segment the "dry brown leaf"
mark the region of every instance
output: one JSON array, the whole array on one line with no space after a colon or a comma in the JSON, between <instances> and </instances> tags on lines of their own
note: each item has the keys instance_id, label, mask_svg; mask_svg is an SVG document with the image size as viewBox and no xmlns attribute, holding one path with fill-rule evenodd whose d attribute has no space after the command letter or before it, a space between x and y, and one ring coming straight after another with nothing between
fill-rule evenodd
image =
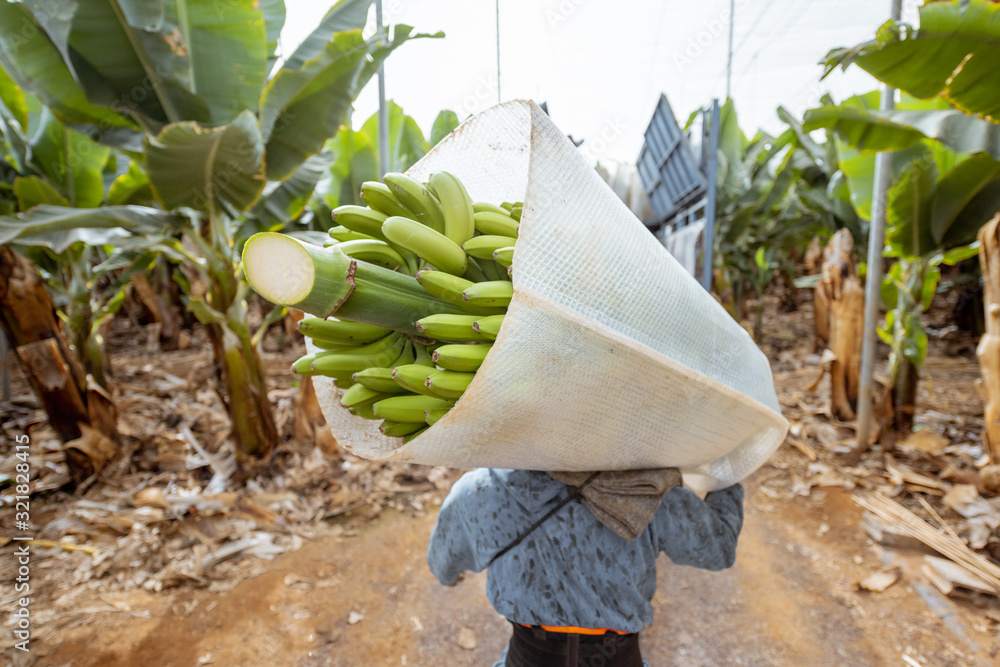
<instances>
[{"instance_id":1,"label":"dry brown leaf","mask_svg":"<svg viewBox=\"0 0 1000 667\"><path fill-rule=\"evenodd\" d=\"M924 452L933 453L939 452L950 445L951 441L942 435L925 428L912 432L899 446L903 448L910 448Z\"/></svg>"}]
</instances>

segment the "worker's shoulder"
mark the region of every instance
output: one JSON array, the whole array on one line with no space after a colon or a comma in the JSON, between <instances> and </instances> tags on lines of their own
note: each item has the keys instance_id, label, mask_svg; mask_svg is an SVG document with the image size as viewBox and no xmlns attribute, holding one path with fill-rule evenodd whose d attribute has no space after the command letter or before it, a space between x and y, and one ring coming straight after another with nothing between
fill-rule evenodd
<instances>
[{"instance_id":1,"label":"worker's shoulder","mask_svg":"<svg viewBox=\"0 0 1000 667\"><path fill-rule=\"evenodd\" d=\"M541 472L516 469L478 468L464 474L452 487L448 497L475 496L480 497L513 495L519 496L530 490L538 490L540 486L559 485L556 481Z\"/></svg>"}]
</instances>

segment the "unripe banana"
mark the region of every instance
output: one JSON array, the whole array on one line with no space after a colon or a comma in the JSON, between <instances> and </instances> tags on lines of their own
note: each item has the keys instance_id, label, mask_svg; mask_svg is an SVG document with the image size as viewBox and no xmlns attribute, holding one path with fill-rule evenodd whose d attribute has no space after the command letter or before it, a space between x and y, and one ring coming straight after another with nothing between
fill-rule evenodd
<instances>
[{"instance_id":1,"label":"unripe banana","mask_svg":"<svg viewBox=\"0 0 1000 667\"><path fill-rule=\"evenodd\" d=\"M344 226L340 225L331 228L328 233L331 237L331 241L324 242L324 247L328 247L337 243L354 240L362 240L376 238L366 234L357 232Z\"/></svg>"},{"instance_id":2,"label":"unripe banana","mask_svg":"<svg viewBox=\"0 0 1000 667\"><path fill-rule=\"evenodd\" d=\"M493 252L493 256L494 260L504 267L511 267L514 251L514 247L507 247L505 248L500 248Z\"/></svg>"},{"instance_id":3,"label":"unripe banana","mask_svg":"<svg viewBox=\"0 0 1000 667\"><path fill-rule=\"evenodd\" d=\"M424 410L424 420L429 425L433 425L447 414L451 409L439 409L437 410Z\"/></svg>"},{"instance_id":4,"label":"unripe banana","mask_svg":"<svg viewBox=\"0 0 1000 667\"><path fill-rule=\"evenodd\" d=\"M461 247L440 233L411 219L399 216L394 216L387 219L382 227L383 233L389 241L417 255L439 269L460 276L467 268L467 257Z\"/></svg>"},{"instance_id":5,"label":"unripe banana","mask_svg":"<svg viewBox=\"0 0 1000 667\"><path fill-rule=\"evenodd\" d=\"M410 268L405 259L386 242L376 239L368 240L354 240L341 243L337 246L347 255L352 258L378 265L391 270L401 270L407 273Z\"/></svg>"},{"instance_id":6,"label":"unripe banana","mask_svg":"<svg viewBox=\"0 0 1000 667\"><path fill-rule=\"evenodd\" d=\"M411 217L415 214L399 201L386 184L372 181L362 183L360 195L362 200L373 209L389 216L404 216Z\"/></svg>"},{"instance_id":7,"label":"unripe banana","mask_svg":"<svg viewBox=\"0 0 1000 667\"><path fill-rule=\"evenodd\" d=\"M379 429L382 434L389 437L401 437L426 428L426 422L417 422L413 423L384 420L380 426Z\"/></svg>"},{"instance_id":8,"label":"unripe banana","mask_svg":"<svg viewBox=\"0 0 1000 667\"><path fill-rule=\"evenodd\" d=\"M488 260L492 260L493 252L500 248L514 246L517 240L515 237L502 235L480 235L472 238L462 245L462 249L470 256L480 259ZM485 273L487 271L486 267L480 264Z\"/></svg>"},{"instance_id":9,"label":"unripe banana","mask_svg":"<svg viewBox=\"0 0 1000 667\"><path fill-rule=\"evenodd\" d=\"M454 401L420 395L410 395L390 397L374 403L374 414L380 418L393 421L415 423L424 422L424 410L449 409L454 405Z\"/></svg>"},{"instance_id":10,"label":"unripe banana","mask_svg":"<svg viewBox=\"0 0 1000 667\"><path fill-rule=\"evenodd\" d=\"M502 313L503 309L489 308L482 308L474 306L465 301L462 295L464 289L476 283L442 271L426 270L418 271L415 277L424 289L432 295L446 302L466 309L475 314L488 315Z\"/></svg>"},{"instance_id":11,"label":"unripe banana","mask_svg":"<svg viewBox=\"0 0 1000 667\"><path fill-rule=\"evenodd\" d=\"M357 348L361 344L354 342L345 342L343 339L334 341L335 340L327 340L319 338L310 338L313 345L323 350L332 350L345 351Z\"/></svg>"},{"instance_id":12,"label":"unripe banana","mask_svg":"<svg viewBox=\"0 0 1000 667\"><path fill-rule=\"evenodd\" d=\"M510 217L519 222L520 222L522 216L523 210L523 204L519 203L514 206L510 212Z\"/></svg>"},{"instance_id":13,"label":"unripe banana","mask_svg":"<svg viewBox=\"0 0 1000 667\"><path fill-rule=\"evenodd\" d=\"M402 388L411 392L428 396L437 396L437 394L428 389L425 383L430 373L436 372L437 369L432 366L428 366L419 364L411 364L395 367L392 372L392 379Z\"/></svg>"},{"instance_id":14,"label":"unripe banana","mask_svg":"<svg viewBox=\"0 0 1000 667\"><path fill-rule=\"evenodd\" d=\"M403 436L404 443L408 443L422 434L430 427L426 426L419 430L407 435Z\"/></svg>"},{"instance_id":15,"label":"unripe banana","mask_svg":"<svg viewBox=\"0 0 1000 667\"><path fill-rule=\"evenodd\" d=\"M479 317L475 315L438 314L429 316L415 322L417 331L429 337L440 340L459 341L483 341L482 337L473 330L473 324Z\"/></svg>"},{"instance_id":16,"label":"unripe banana","mask_svg":"<svg viewBox=\"0 0 1000 667\"><path fill-rule=\"evenodd\" d=\"M473 325L473 329L483 338L490 340L495 340L498 335L504 319L504 315L496 315L478 319Z\"/></svg>"},{"instance_id":17,"label":"unripe banana","mask_svg":"<svg viewBox=\"0 0 1000 667\"><path fill-rule=\"evenodd\" d=\"M444 214L440 202L422 183L402 173L387 173L383 178L384 182L402 204L413 212L416 220L436 231L443 234L445 229Z\"/></svg>"},{"instance_id":18,"label":"unripe banana","mask_svg":"<svg viewBox=\"0 0 1000 667\"><path fill-rule=\"evenodd\" d=\"M475 233L474 212L471 199L461 181L451 174L443 171L434 173L429 177L428 186L438 198L443 213L444 225L444 235L460 246Z\"/></svg>"},{"instance_id":19,"label":"unripe banana","mask_svg":"<svg viewBox=\"0 0 1000 667\"><path fill-rule=\"evenodd\" d=\"M511 202L504 202L502 203L501 204L501 208L505 210L508 213L510 213L515 205L515 203Z\"/></svg>"},{"instance_id":20,"label":"unripe banana","mask_svg":"<svg viewBox=\"0 0 1000 667\"><path fill-rule=\"evenodd\" d=\"M506 214L501 214L490 212L481 212L474 215L475 229L483 235L506 236L517 238L518 234L518 223Z\"/></svg>"},{"instance_id":21,"label":"unripe banana","mask_svg":"<svg viewBox=\"0 0 1000 667\"><path fill-rule=\"evenodd\" d=\"M432 392L442 398L453 399L458 399L465 392L475 375L473 372L459 372L447 370L438 370L431 373L425 382L425 386L429 388Z\"/></svg>"},{"instance_id":22,"label":"unripe banana","mask_svg":"<svg viewBox=\"0 0 1000 667\"><path fill-rule=\"evenodd\" d=\"M386 398L393 393L398 392L380 392L370 389L359 383L355 383L354 385L344 391L341 398L341 405L348 408L356 408L367 405L370 405L382 398Z\"/></svg>"},{"instance_id":23,"label":"unripe banana","mask_svg":"<svg viewBox=\"0 0 1000 667\"><path fill-rule=\"evenodd\" d=\"M432 354L432 358L435 363L447 370L463 372L474 372L480 368L493 343L482 343L480 344L449 344L438 347Z\"/></svg>"},{"instance_id":24,"label":"unripe banana","mask_svg":"<svg viewBox=\"0 0 1000 667\"><path fill-rule=\"evenodd\" d=\"M406 340L401 334L393 333L383 339L357 349L351 353L329 352L317 357L312 363L312 370L319 374L345 374L349 377L358 371L374 366L385 366L397 357L405 346Z\"/></svg>"},{"instance_id":25,"label":"unripe banana","mask_svg":"<svg viewBox=\"0 0 1000 667\"><path fill-rule=\"evenodd\" d=\"M503 215L509 215L508 211L500 207L490 203L482 202L473 202L473 209L475 213L486 212L491 212Z\"/></svg>"},{"instance_id":26,"label":"unripe banana","mask_svg":"<svg viewBox=\"0 0 1000 667\"><path fill-rule=\"evenodd\" d=\"M463 298L474 305L481 306L507 307L512 299L514 292L511 282L503 280L477 283L463 291Z\"/></svg>"},{"instance_id":27,"label":"unripe banana","mask_svg":"<svg viewBox=\"0 0 1000 667\"><path fill-rule=\"evenodd\" d=\"M297 330L305 336L333 342L342 342L356 345L378 341L393 332L389 329L362 323L343 320L331 317L325 319L315 318L304 318L297 323Z\"/></svg>"},{"instance_id":28,"label":"unripe banana","mask_svg":"<svg viewBox=\"0 0 1000 667\"><path fill-rule=\"evenodd\" d=\"M333 220L337 224L359 233L385 241L380 228L382 224L388 216L384 213L367 207L352 205L344 205L333 210Z\"/></svg>"},{"instance_id":29,"label":"unripe banana","mask_svg":"<svg viewBox=\"0 0 1000 667\"><path fill-rule=\"evenodd\" d=\"M380 419L375 416L373 407L374 403L368 405L360 406L354 409L354 414L360 417L371 420L375 420Z\"/></svg>"},{"instance_id":30,"label":"unripe banana","mask_svg":"<svg viewBox=\"0 0 1000 667\"><path fill-rule=\"evenodd\" d=\"M385 367L372 367L353 373L353 379L356 383L374 391L387 394L395 394L402 393L406 390L397 383L392 377L393 368Z\"/></svg>"}]
</instances>

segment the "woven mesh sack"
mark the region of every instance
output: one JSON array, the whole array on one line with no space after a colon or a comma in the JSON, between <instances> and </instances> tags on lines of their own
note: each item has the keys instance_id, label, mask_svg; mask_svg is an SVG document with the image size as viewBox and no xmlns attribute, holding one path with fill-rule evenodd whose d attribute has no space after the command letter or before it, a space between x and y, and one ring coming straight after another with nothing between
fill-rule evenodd
<instances>
[{"instance_id":1,"label":"woven mesh sack","mask_svg":"<svg viewBox=\"0 0 1000 667\"><path fill-rule=\"evenodd\" d=\"M780 413L767 360L749 336L673 258L610 189L565 136L533 102L516 101L500 104L466 121L406 173L420 180L441 169L461 178L475 202L524 201L513 266L514 297L495 344L463 397L444 418L409 443L380 435L377 422L355 417L339 405L340 391L329 378L314 377L320 405L336 439L348 450L364 458L461 467L492 467L578 471L678 467L684 471L686 484L707 490L733 484L760 466L781 443L789 425Z\"/></svg>"}]
</instances>

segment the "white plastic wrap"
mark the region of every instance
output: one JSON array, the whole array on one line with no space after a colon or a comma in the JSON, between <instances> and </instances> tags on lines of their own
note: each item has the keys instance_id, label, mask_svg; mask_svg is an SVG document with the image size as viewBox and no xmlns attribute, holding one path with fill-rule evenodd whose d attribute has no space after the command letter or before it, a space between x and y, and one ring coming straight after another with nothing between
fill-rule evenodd
<instances>
[{"instance_id":1,"label":"white plastic wrap","mask_svg":"<svg viewBox=\"0 0 1000 667\"><path fill-rule=\"evenodd\" d=\"M742 479L766 461L783 440L789 424L780 414L768 362L749 336L673 258L590 167L567 138L534 103L517 101L500 104L466 121L407 172L423 181L434 171L446 170L461 178L475 202L525 201L513 263L514 298L495 344L464 396L442 420L409 443L380 435L377 422L350 415L339 403L340 390L327 378L313 378L324 415L340 445L361 457L457 467L493 467L583 471L677 466L685 472L687 483L706 489L721 488Z\"/></svg>"}]
</instances>

